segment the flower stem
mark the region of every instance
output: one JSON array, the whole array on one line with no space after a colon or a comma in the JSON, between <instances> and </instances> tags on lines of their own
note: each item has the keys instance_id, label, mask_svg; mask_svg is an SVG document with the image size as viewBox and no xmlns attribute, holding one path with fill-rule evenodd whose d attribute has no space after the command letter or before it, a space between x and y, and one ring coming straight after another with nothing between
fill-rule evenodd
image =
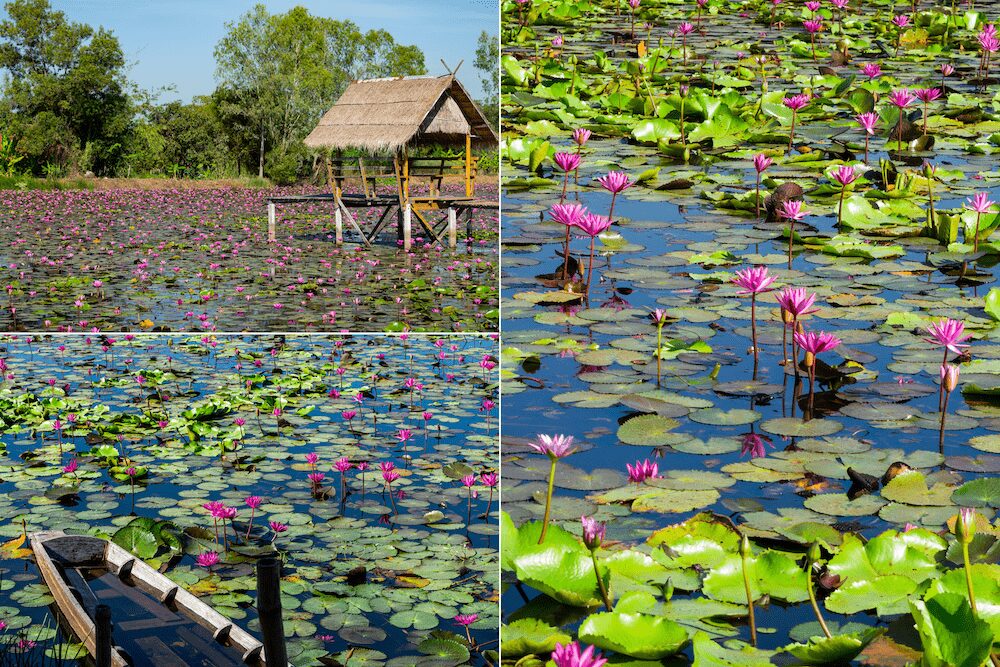
<instances>
[{"instance_id":1,"label":"flower stem","mask_svg":"<svg viewBox=\"0 0 1000 667\"><path fill-rule=\"evenodd\" d=\"M586 282L586 292L589 296L592 274L593 264L595 245L595 237L591 235L590 242L590 250L588 266L588 270Z\"/></svg>"},{"instance_id":2,"label":"flower stem","mask_svg":"<svg viewBox=\"0 0 1000 667\"><path fill-rule=\"evenodd\" d=\"M245 541L249 541L249 538L252 530L255 511L255 508L251 508L251 513L246 534Z\"/></svg>"},{"instance_id":3,"label":"flower stem","mask_svg":"<svg viewBox=\"0 0 1000 667\"><path fill-rule=\"evenodd\" d=\"M973 585L968 543L962 541L962 547L965 575L969 596L970 606L974 616L978 616Z\"/></svg>"},{"instance_id":4,"label":"flower stem","mask_svg":"<svg viewBox=\"0 0 1000 667\"><path fill-rule=\"evenodd\" d=\"M842 226L842 212L845 194L846 192L846 184L842 188L839 201L838 210L838 227Z\"/></svg>"},{"instance_id":5,"label":"flower stem","mask_svg":"<svg viewBox=\"0 0 1000 667\"><path fill-rule=\"evenodd\" d=\"M551 508L551 504L554 488L554 481L557 461L556 457L551 459L546 499L546 502L543 519L543 523L539 539L537 544L541 544L544 542L550 517Z\"/></svg>"},{"instance_id":6,"label":"flower stem","mask_svg":"<svg viewBox=\"0 0 1000 667\"><path fill-rule=\"evenodd\" d=\"M974 241L974 252L978 252L979 230L980 223L981 213L977 211L977 212Z\"/></svg>"},{"instance_id":7,"label":"flower stem","mask_svg":"<svg viewBox=\"0 0 1000 667\"><path fill-rule=\"evenodd\" d=\"M760 172L757 172L756 179L756 185L755 208L755 216L758 220L760 217L760 202L759 198L761 177Z\"/></svg>"},{"instance_id":8,"label":"flower stem","mask_svg":"<svg viewBox=\"0 0 1000 667\"><path fill-rule=\"evenodd\" d=\"M791 126L790 133L788 149L789 153L792 150L794 137L796 117L796 112L793 108L793 113Z\"/></svg>"},{"instance_id":9,"label":"flower stem","mask_svg":"<svg viewBox=\"0 0 1000 667\"><path fill-rule=\"evenodd\" d=\"M612 610L612 606L604 583L601 577L596 556L596 551L591 549L591 553L594 570L601 596L606 609L610 613Z\"/></svg>"},{"instance_id":10,"label":"flower stem","mask_svg":"<svg viewBox=\"0 0 1000 667\"><path fill-rule=\"evenodd\" d=\"M807 590L810 602L821 628L828 639L833 637L822 615L818 605L812 583L812 562L807 559L806 573L807 575Z\"/></svg>"},{"instance_id":11,"label":"flower stem","mask_svg":"<svg viewBox=\"0 0 1000 667\"><path fill-rule=\"evenodd\" d=\"M662 331L663 325L658 323L657 330L656 362L657 370L657 388L660 388L661 382L661 361L662 339Z\"/></svg>"},{"instance_id":12,"label":"flower stem","mask_svg":"<svg viewBox=\"0 0 1000 667\"><path fill-rule=\"evenodd\" d=\"M748 608L748 619L751 636L751 643L753 647L757 648L757 634L755 622L754 601L752 596L749 578L747 557L746 553L741 555L742 567L742 573L747 602Z\"/></svg>"}]
</instances>

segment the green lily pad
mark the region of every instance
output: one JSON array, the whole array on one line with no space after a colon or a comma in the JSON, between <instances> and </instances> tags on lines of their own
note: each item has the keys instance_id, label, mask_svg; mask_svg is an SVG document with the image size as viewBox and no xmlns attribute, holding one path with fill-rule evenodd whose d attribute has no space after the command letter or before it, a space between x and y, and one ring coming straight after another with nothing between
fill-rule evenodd
<instances>
[{"instance_id":1,"label":"green lily pad","mask_svg":"<svg viewBox=\"0 0 1000 667\"><path fill-rule=\"evenodd\" d=\"M832 420L824 419L803 420L795 418L777 418L761 422L761 428L768 433L781 436L814 438L824 436L828 436L838 432L843 428L842 424Z\"/></svg>"},{"instance_id":2,"label":"green lily pad","mask_svg":"<svg viewBox=\"0 0 1000 667\"><path fill-rule=\"evenodd\" d=\"M650 415L639 415L627 420L619 427L617 435L619 440L626 444L644 446L660 446L669 444L675 436L669 432L681 424L676 420L651 413Z\"/></svg>"}]
</instances>

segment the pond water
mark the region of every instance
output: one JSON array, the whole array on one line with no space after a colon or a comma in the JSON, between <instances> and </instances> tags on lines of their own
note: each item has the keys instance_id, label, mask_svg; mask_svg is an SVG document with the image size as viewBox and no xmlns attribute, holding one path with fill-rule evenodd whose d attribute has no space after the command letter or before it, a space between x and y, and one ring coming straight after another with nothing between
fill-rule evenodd
<instances>
[{"instance_id":1,"label":"pond water","mask_svg":"<svg viewBox=\"0 0 1000 667\"><path fill-rule=\"evenodd\" d=\"M506 17L503 247L504 509L516 527L543 518L550 461L527 446L540 434L572 434L576 450L557 465L551 521L579 536L581 514L607 523L607 559L624 550L648 555L631 574L609 564L613 589L653 593L657 611L732 648L746 645L746 611L711 606L730 599L686 587L650 535L706 509L727 516L761 548L771 546L803 555L811 540L821 539L833 555L849 531L867 538L906 524L940 533L962 505L973 505L989 521L995 520L1000 452L996 315L985 310L996 275L996 248L984 238L976 254L961 233L946 247L926 227L928 193L920 165L927 159L938 169L932 191L938 216L958 215L976 191L1000 200L1000 179L992 149L976 149L995 130L995 85L983 95L971 80L977 55L904 48L897 59L880 45L892 7L878 2L836 28L835 8L823 6L819 65L830 66L830 45L847 32L853 62L818 73L801 22L811 14L799 4L777 6L784 28L767 26L769 7L740 16L735 3L709 3L711 12L688 37L690 65L681 64L679 22L697 20L691 7L642 5L636 31L650 51L638 57L627 16L595 3L554 3L530 15L522 29L515 9ZM578 127L593 129L577 175L570 174L565 200L607 217L613 196L595 180L615 169L644 180L614 197L614 226L597 239L589 297L583 296L590 239L576 229L569 248L581 267L571 294L560 279L565 228L549 212L562 196L563 176L550 157L554 151L577 152L569 132ZM505 573L504 623L520 623L510 634L511 662L530 648L525 622L543 622L535 637L561 632L566 642L600 614L519 583L511 565ZM934 85L942 61L956 66L947 102L930 105L930 128L938 142L898 153L883 131L893 123L883 101L893 88ZM785 360L778 292L787 285L816 293L816 312L800 320L806 330L832 332L843 341L835 350L821 354L815 392L810 404L808 374ZM905 646L920 648L905 606L877 613L844 612L840 600L825 607L834 632L850 623L888 626L892 649L866 655L867 664L905 664ZM802 186L807 211L789 255L787 223L754 218L755 152L775 159L765 173L761 196L788 182ZM790 605L777 596L756 613L760 648L773 650L820 633L808 601ZM961 320L972 337L966 355L947 355L962 371L943 420L938 401L942 350L924 330L937 317ZM881 95L882 131L872 139L867 163L847 91L869 88ZM758 363L752 354L751 303L730 280L750 266L767 266L774 289L756 297ZM852 500L848 469L880 478L897 461L917 470ZM798 119L795 150L787 154L789 124L780 97L810 90L816 96ZM844 225L837 231L839 187L828 174L843 163L857 165L858 180L848 191ZM629 484L626 466L647 459L658 464L660 478ZM893 160L901 176L892 195L878 185L880 159ZM770 97L763 106L753 56L767 53ZM660 601L667 578L678 584L674 599L691 598L686 614ZM688 145L680 146L679 85L691 85L686 104ZM658 383L653 309L665 310ZM615 664L662 664L614 652L604 635L604 653ZM857 70L866 61L879 61L885 73L871 85ZM969 106L987 110L974 119L954 120ZM760 664L733 655L710 664ZM933 32L935 12L914 19ZM548 41L558 33L565 41L556 53ZM788 660L791 656L759 653L759 660ZM760 436L764 455L745 443ZM996 213L986 213L982 229L994 226ZM532 157L549 154L536 171ZM977 562L996 564L996 552Z\"/></svg>"},{"instance_id":2,"label":"pond water","mask_svg":"<svg viewBox=\"0 0 1000 667\"><path fill-rule=\"evenodd\" d=\"M252 632L256 632L254 561L261 556L278 555L285 560L282 599L291 660L297 665L317 665L332 655L346 665L485 664L484 652L496 649L497 601L497 490L481 475L495 470L497 454L496 342L489 337L212 336L142 335L133 337L13 336L1 341L5 376L0 388L3 421L0 498L4 544L0 549L0 615L8 640L28 638L50 652L58 649L47 607L52 601L28 556L23 531L62 530L113 538ZM216 501L236 510L236 519L214 518L203 505ZM477 614L469 628L472 646L455 616ZM342 474L332 466L345 456L350 467ZM220 556L217 564L196 561L213 552ZM391 464L395 476L386 481L381 466Z\"/></svg>"},{"instance_id":3,"label":"pond water","mask_svg":"<svg viewBox=\"0 0 1000 667\"><path fill-rule=\"evenodd\" d=\"M277 242L267 242L267 196L320 192L316 188L228 189L189 189L2 192L0 198L5 220L0 236L3 281L8 295L0 320L6 331L403 331L494 331L497 325L497 211L475 208L468 225L461 221L456 251L417 235L411 252L398 251L393 224L374 246L366 248L345 229L345 246L336 246L330 202L278 205ZM381 210L353 209L364 229L371 230ZM483 182L477 195L495 199L496 183Z\"/></svg>"}]
</instances>

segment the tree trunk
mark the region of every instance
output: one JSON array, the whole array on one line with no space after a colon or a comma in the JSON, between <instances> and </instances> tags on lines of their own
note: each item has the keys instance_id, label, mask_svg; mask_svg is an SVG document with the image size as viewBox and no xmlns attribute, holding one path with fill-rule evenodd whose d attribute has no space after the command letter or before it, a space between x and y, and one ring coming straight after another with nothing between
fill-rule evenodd
<instances>
[{"instance_id":1,"label":"tree trunk","mask_svg":"<svg viewBox=\"0 0 1000 667\"><path fill-rule=\"evenodd\" d=\"M260 136L259 159L259 163L258 178L264 178L264 148L265 144L264 137L264 126L263 121L261 125Z\"/></svg>"}]
</instances>

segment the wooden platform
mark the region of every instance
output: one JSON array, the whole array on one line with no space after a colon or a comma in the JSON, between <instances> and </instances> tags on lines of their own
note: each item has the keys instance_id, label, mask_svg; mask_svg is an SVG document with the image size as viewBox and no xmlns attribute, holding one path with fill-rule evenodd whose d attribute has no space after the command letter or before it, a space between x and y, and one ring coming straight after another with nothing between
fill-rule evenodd
<instances>
[{"instance_id":1,"label":"wooden platform","mask_svg":"<svg viewBox=\"0 0 1000 667\"><path fill-rule=\"evenodd\" d=\"M439 242L443 242L442 235L446 233L448 246L451 250L457 247L457 229L459 216L466 216L467 237L471 237L470 225L473 209L499 209L499 202L461 196L412 197L406 205L400 206L400 198L395 195L380 195L373 192L369 194L346 194L339 196L329 193L290 195L280 195L267 198L268 212L268 239L272 242L277 241L276 222L276 205L323 202L329 202L333 205L336 239L338 246L344 242L343 231L344 219L348 222L366 246L370 247L380 233L395 216L397 223L397 239L403 242L403 247L407 252L412 246L412 224L414 216L428 235ZM374 227L367 233L361 226L350 209L372 208L383 209ZM445 214L437 220L433 219L441 213Z\"/></svg>"}]
</instances>

